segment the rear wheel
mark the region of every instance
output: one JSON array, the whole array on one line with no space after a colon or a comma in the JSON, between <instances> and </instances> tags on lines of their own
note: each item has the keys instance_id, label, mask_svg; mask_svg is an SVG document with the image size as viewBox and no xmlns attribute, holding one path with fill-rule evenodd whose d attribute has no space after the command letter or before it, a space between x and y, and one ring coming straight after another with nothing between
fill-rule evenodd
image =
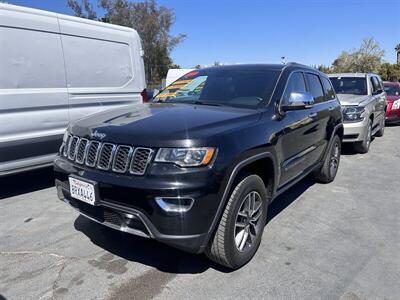
<instances>
[{"instance_id":1,"label":"rear wheel","mask_svg":"<svg viewBox=\"0 0 400 300\"><path fill-rule=\"evenodd\" d=\"M367 153L369 150L372 139L372 124L371 119L369 119L367 127L367 132L363 141L362 142L358 142L354 144L354 150L359 153Z\"/></svg>"},{"instance_id":2,"label":"rear wheel","mask_svg":"<svg viewBox=\"0 0 400 300\"><path fill-rule=\"evenodd\" d=\"M239 268L251 260L260 245L261 239L266 221L267 211L267 206L269 201L267 192L263 181L258 175L249 175L239 182L234 189L231 194L217 229L206 250L206 254L209 258L217 263L233 269Z\"/></svg>"},{"instance_id":3,"label":"rear wheel","mask_svg":"<svg viewBox=\"0 0 400 300\"><path fill-rule=\"evenodd\" d=\"M313 176L316 181L323 183L329 183L333 181L337 173L340 161L341 147L341 141L338 135L335 135L333 139L322 167L318 170L313 172Z\"/></svg>"}]
</instances>

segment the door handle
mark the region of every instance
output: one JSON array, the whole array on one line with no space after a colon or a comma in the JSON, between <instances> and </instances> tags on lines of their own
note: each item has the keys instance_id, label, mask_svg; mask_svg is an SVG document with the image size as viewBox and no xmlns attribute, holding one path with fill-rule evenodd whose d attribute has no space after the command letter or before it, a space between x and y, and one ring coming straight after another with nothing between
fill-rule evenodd
<instances>
[{"instance_id":1,"label":"door handle","mask_svg":"<svg viewBox=\"0 0 400 300\"><path fill-rule=\"evenodd\" d=\"M314 113L310 113L308 116L309 118L313 118L317 117L317 113L315 111Z\"/></svg>"}]
</instances>

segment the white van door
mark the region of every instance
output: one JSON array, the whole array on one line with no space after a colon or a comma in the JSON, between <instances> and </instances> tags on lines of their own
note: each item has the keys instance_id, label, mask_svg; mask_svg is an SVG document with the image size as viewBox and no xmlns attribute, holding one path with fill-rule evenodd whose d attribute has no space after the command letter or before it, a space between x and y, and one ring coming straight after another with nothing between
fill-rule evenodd
<instances>
[{"instance_id":1,"label":"white van door","mask_svg":"<svg viewBox=\"0 0 400 300\"><path fill-rule=\"evenodd\" d=\"M127 28L83 20L59 15L59 21L64 54L70 108L69 112L70 122L100 111L126 105L134 104L142 102L141 93L145 87L144 76L144 70L135 67L140 61L140 40L135 32ZM144 63L141 61L142 69Z\"/></svg>"},{"instance_id":2,"label":"white van door","mask_svg":"<svg viewBox=\"0 0 400 300\"><path fill-rule=\"evenodd\" d=\"M0 11L0 169L0 173L20 169L51 162L61 143L63 133L68 123L68 98L61 42L57 19L53 13L39 12L35 14L25 12L20 8L6 5Z\"/></svg>"}]
</instances>

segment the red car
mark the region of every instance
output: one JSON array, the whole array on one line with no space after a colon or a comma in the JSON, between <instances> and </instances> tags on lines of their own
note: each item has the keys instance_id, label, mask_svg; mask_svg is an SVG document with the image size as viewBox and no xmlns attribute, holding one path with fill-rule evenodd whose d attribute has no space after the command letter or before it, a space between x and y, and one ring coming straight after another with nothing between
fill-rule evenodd
<instances>
[{"instance_id":1,"label":"red car","mask_svg":"<svg viewBox=\"0 0 400 300\"><path fill-rule=\"evenodd\" d=\"M387 94L387 102L386 119L386 123L391 123L400 122L400 83L398 82L384 82L384 88Z\"/></svg>"}]
</instances>

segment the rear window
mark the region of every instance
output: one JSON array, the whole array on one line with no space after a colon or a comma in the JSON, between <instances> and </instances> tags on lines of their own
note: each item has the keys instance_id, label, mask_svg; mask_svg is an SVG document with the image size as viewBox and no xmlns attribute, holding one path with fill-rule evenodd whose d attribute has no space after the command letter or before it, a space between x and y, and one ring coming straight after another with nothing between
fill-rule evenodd
<instances>
[{"instance_id":1,"label":"rear window","mask_svg":"<svg viewBox=\"0 0 400 300\"><path fill-rule=\"evenodd\" d=\"M330 77L330 79L337 94L346 94L363 95L367 95L367 87L366 78L364 77Z\"/></svg>"},{"instance_id":2,"label":"rear window","mask_svg":"<svg viewBox=\"0 0 400 300\"><path fill-rule=\"evenodd\" d=\"M278 78L280 71L274 70L243 70L237 69L233 70L221 68L206 69L190 72L173 83L156 96L155 101L206 104L223 105L254 108L259 107L266 104L269 100Z\"/></svg>"},{"instance_id":3,"label":"rear window","mask_svg":"<svg viewBox=\"0 0 400 300\"><path fill-rule=\"evenodd\" d=\"M321 77L321 80L323 85L325 96L326 101L332 100L335 99L335 93L331 83L327 78Z\"/></svg>"},{"instance_id":4,"label":"rear window","mask_svg":"<svg viewBox=\"0 0 400 300\"><path fill-rule=\"evenodd\" d=\"M324 94L322 86L318 76L313 74L307 73L306 72L306 76L309 87L310 93L313 95L315 103L320 103L324 101Z\"/></svg>"}]
</instances>

